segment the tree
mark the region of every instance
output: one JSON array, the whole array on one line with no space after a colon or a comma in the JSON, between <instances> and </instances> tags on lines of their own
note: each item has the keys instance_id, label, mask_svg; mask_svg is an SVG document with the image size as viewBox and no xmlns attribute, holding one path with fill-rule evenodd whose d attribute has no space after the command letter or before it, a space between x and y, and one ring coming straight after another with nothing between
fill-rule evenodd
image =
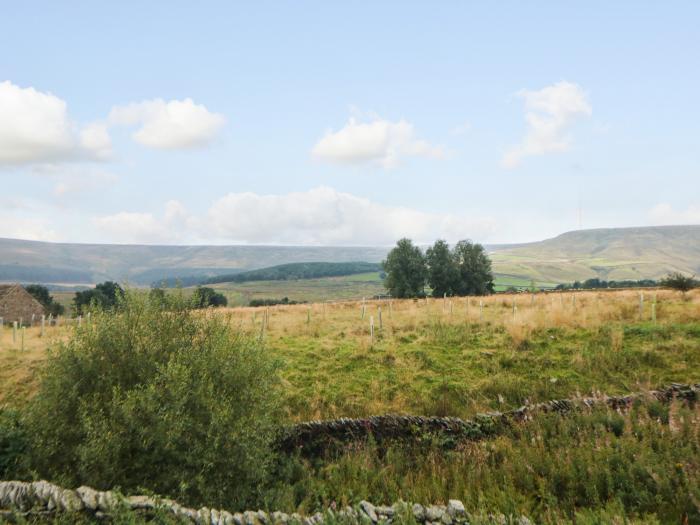
<instances>
[{"instance_id":1,"label":"tree","mask_svg":"<svg viewBox=\"0 0 700 525\"><path fill-rule=\"evenodd\" d=\"M95 306L102 309L110 309L116 307L120 297L122 297L124 292L120 285L111 281L98 284L92 289L76 292L73 302L75 313L80 314L84 313L85 309L91 306Z\"/></svg>"},{"instance_id":2,"label":"tree","mask_svg":"<svg viewBox=\"0 0 700 525\"><path fill-rule=\"evenodd\" d=\"M32 284L24 287L26 291L32 295L36 300L44 306L46 312L54 316L61 315L63 314L65 309L63 305L54 301L47 287L37 284Z\"/></svg>"},{"instance_id":3,"label":"tree","mask_svg":"<svg viewBox=\"0 0 700 525\"><path fill-rule=\"evenodd\" d=\"M210 306L217 307L227 305L227 298L222 294L217 292L212 288L200 286L196 288L192 297L192 303L194 308L206 308Z\"/></svg>"},{"instance_id":4,"label":"tree","mask_svg":"<svg viewBox=\"0 0 700 525\"><path fill-rule=\"evenodd\" d=\"M45 478L76 486L84 484L105 490L117 486L127 492L144 489L196 505L236 508L250 508L261 503L256 498L269 479L275 456L272 444L278 430L280 397L276 362L255 337L248 337L235 330L224 316L196 314L182 294L167 294L165 304L147 294L127 291L119 301L119 316L105 310L94 310L92 324L75 328L71 339L55 348L42 372L37 392L29 404L26 421L32 471Z\"/></svg>"},{"instance_id":5,"label":"tree","mask_svg":"<svg viewBox=\"0 0 700 525\"><path fill-rule=\"evenodd\" d=\"M403 238L398 241L396 246L388 254L386 260L381 263L386 274L384 284L391 295L398 298L405 298L423 296L427 272L425 258L419 247L413 245L411 239Z\"/></svg>"},{"instance_id":6,"label":"tree","mask_svg":"<svg viewBox=\"0 0 700 525\"><path fill-rule=\"evenodd\" d=\"M678 272L674 273L671 273L664 279L660 281L659 285L683 292L684 293L698 286L698 283L693 276L688 277Z\"/></svg>"},{"instance_id":7,"label":"tree","mask_svg":"<svg viewBox=\"0 0 700 525\"><path fill-rule=\"evenodd\" d=\"M453 255L458 271L459 278L456 293L463 296L470 295L482 295L493 293L494 289L492 269L491 268L491 262L482 245L473 243L467 240L461 240L454 248Z\"/></svg>"},{"instance_id":8,"label":"tree","mask_svg":"<svg viewBox=\"0 0 700 525\"><path fill-rule=\"evenodd\" d=\"M431 289L433 297L441 297L445 294L452 295L456 293L459 286L459 272L455 263L455 259L446 241L442 240L437 240L432 247L427 249L425 258L428 270L427 282Z\"/></svg>"}]
</instances>

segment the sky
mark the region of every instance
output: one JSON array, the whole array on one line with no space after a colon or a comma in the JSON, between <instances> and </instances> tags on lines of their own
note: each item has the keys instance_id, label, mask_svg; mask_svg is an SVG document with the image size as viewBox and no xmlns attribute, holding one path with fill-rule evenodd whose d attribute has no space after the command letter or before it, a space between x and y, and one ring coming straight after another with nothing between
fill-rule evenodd
<instances>
[{"instance_id":1,"label":"sky","mask_svg":"<svg viewBox=\"0 0 700 525\"><path fill-rule=\"evenodd\" d=\"M66 242L197 244L388 245L405 236L420 242L468 239L486 243L535 241L575 229L700 223L700 2L557 2L377 1L133 2L5 2L0 14L0 237Z\"/></svg>"}]
</instances>

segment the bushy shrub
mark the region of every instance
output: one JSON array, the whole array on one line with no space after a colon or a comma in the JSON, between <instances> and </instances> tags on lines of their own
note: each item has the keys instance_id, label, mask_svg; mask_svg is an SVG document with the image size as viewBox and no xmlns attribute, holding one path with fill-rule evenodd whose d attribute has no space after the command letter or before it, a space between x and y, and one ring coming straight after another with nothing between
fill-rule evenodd
<instances>
[{"instance_id":1,"label":"bushy shrub","mask_svg":"<svg viewBox=\"0 0 700 525\"><path fill-rule=\"evenodd\" d=\"M24 472L26 465L26 452L28 445L28 438L26 430L23 426L19 413L13 410L7 409L0 409L0 480L5 479L9 479L21 476Z\"/></svg>"},{"instance_id":2,"label":"bushy shrub","mask_svg":"<svg viewBox=\"0 0 700 525\"><path fill-rule=\"evenodd\" d=\"M198 286L193 293L191 301L194 308L206 308L211 306L216 307L227 305L227 298L221 293L217 292L211 288Z\"/></svg>"},{"instance_id":3,"label":"bushy shrub","mask_svg":"<svg viewBox=\"0 0 700 525\"><path fill-rule=\"evenodd\" d=\"M276 367L258 342L234 332L224 316L192 311L181 294L168 295L166 299L126 291L115 312L94 311L91 323L77 327L73 337L50 354L38 391L29 408L28 425L33 438L32 461L38 474L71 487L86 484L105 490L119 486L124 492L145 488L177 499L186 504L241 508L255 503L259 486L264 483L272 461L271 444L275 434L277 406Z\"/></svg>"}]
</instances>

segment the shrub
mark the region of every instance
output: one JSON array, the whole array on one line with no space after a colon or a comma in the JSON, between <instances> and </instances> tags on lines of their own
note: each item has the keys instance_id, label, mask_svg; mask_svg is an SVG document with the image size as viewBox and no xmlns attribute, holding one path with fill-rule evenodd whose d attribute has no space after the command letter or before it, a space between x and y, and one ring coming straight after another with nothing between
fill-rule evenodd
<instances>
[{"instance_id":1,"label":"shrub","mask_svg":"<svg viewBox=\"0 0 700 525\"><path fill-rule=\"evenodd\" d=\"M192 304L194 308L206 308L210 306L217 307L227 305L227 298L221 293L217 292L211 288L198 286L195 290L192 297Z\"/></svg>"},{"instance_id":2,"label":"shrub","mask_svg":"<svg viewBox=\"0 0 700 525\"><path fill-rule=\"evenodd\" d=\"M117 313L98 310L93 313L93 322L76 328L73 337L50 354L38 392L28 408L28 427L33 438L32 463L39 475L70 486L85 484L106 490L117 486L126 492L142 488L180 499L182 503L239 508L255 503L259 486L266 480L272 458L271 445L275 433L277 408L276 367L256 341L234 332L224 316L192 311L180 293L163 299L127 291L119 303Z\"/></svg>"},{"instance_id":3,"label":"shrub","mask_svg":"<svg viewBox=\"0 0 700 525\"><path fill-rule=\"evenodd\" d=\"M24 470L28 437L25 429L17 412L13 410L4 409L0 409L0 479L8 479L20 476Z\"/></svg>"},{"instance_id":4,"label":"shrub","mask_svg":"<svg viewBox=\"0 0 700 525\"><path fill-rule=\"evenodd\" d=\"M680 273L671 273L664 279L660 283L662 286L683 292L684 293L698 286L698 282L694 278L694 276L686 276Z\"/></svg>"}]
</instances>

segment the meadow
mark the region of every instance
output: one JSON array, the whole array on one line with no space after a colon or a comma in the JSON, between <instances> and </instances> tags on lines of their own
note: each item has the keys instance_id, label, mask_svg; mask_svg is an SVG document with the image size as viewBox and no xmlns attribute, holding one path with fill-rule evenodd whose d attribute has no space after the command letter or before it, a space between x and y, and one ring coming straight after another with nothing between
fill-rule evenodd
<instances>
[{"instance_id":1,"label":"meadow","mask_svg":"<svg viewBox=\"0 0 700 525\"><path fill-rule=\"evenodd\" d=\"M517 407L527 400L533 402L595 391L617 394L672 382L700 382L700 292L684 294L663 290L644 292L640 310L640 291L621 291L499 294L485 297L407 300L340 301L261 308L237 307L216 310L241 332L263 339L268 350L281 364L289 421L365 415L390 412L468 417L480 411ZM18 401L31 393L36 368L41 366L47 347L70 336L70 326L48 327L42 339L39 327L27 328L24 352L12 340L12 331L7 327L0 336L0 397L5 403ZM374 337L370 333L370 319L374 321Z\"/></svg>"},{"instance_id":2,"label":"meadow","mask_svg":"<svg viewBox=\"0 0 700 525\"><path fill-rule=\"evenodd\" d=\"M673 382L700 383L700 290L684 294L662 289L642 292L636 290L499 294L486 297L404 300L356 300L255 308L239 307L218 309L214 312L237 331L264 342L265 351L278 363L282 384L283 423L393 413L474 417L477 413L515 408L523 404L594 393L621 394L648 389ZM289 458L279 464L275 484L267 488L259 503L263 508L308 512L365 499L386 505L395 501L444 502L451 497L462 499L470 512L500 512L529 515L537 523L700 523L700 419L696 407L652 403L623 414L604 409L567 416L546 415L508 429L489 440L447 446L429 436L419 443L380 447L368 441L319 458ZM22 351L7 327L0 335L0 405L21 408L37 388L37 373L45 361L48 348L70 337L72 326L48 327L42 339L37 327L27 329Z\"/></svg>"}]
</instances>

